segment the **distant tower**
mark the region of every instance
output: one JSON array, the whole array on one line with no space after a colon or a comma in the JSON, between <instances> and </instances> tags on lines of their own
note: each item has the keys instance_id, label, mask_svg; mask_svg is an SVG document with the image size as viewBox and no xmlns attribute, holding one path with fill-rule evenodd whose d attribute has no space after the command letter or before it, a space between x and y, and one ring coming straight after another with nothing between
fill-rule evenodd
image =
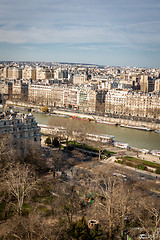
<instances>
[{"instance_id":1,"label":"distant tower","mask_svg":"<svg viewBox=\"0 0 160 240\"><path fill-rule=\"evenodd\" d=\"M143 74L142 76L141 74L140 81L140 90L143 92L147 92L145 93L149 92L152 92L154 89L154 80L152 78L147 75Z\"/></svg>"}]
</instances>

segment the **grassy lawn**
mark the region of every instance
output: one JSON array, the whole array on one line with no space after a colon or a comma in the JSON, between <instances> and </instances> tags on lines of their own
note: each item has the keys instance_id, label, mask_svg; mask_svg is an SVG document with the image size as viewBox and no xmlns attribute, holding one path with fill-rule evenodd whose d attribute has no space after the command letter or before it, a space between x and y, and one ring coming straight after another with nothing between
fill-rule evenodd
<instances>
[{"instance_id":1,"label":"grassy lawn","mask_svg":"<svg viewBox=\"0 0 160 240\"><path fill-rule=\"evenodd\" d=\"M132 167L137 168L141 170L151 171L150 170L149 168L153 168L155 169L157 174L159 174L160 170L160 164L148 161L138 158L127 156L125 156L120 159L122 160L117 160L116 162L120 164L121 164Z\"/></svg>"},{"instance_id":2,"label":"grassy lawn","mask_svg":"<svg viewBox=\"0 0 160 240\"><path fill-rule=\"evenodd\" d=\"M97 148L95 148L91 146L84 144L84 145L78 142L76 142L75 145L75 147L89 151L97 153L99 152L99 149ZM112 155L116 153L111 151L105 150L104 149L103 154L108 155L108 154ZM74 141L70 141L68 142L69 146L74 146Z\"/></svg>"}]
</instances>

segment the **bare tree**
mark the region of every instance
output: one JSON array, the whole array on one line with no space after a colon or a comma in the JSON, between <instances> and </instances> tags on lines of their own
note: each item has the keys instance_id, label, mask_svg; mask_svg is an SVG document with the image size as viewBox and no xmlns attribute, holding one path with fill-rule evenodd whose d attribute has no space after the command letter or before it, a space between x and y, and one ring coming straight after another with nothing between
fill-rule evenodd
<instances>
[{"instance_id":1,"label":"bare tree","mask_svg":"<svg viewBox=\"0 0 160 240\"><path fill-rule=\"evenodd\" d=\"M71 140L72 140L72 134L74 127L74 125L72 121L73 121L72 119L68 119L59 117L60 118L55 117L51 119L48 123L48 125L55 128L55 130L53 134L54 137L58 137L60 142L62 139L66 139L66 145L68 149L68 141Z\"/></svg>"},{"instance_id":2,"label":"bare tree","mask_svg":"<svg viewBox=\"0 0 160 240\"><path fill-rule=\"evenodd\" d=\"M95 141L90 141L89 143L90 145L98 150L98 160L100 161L101 160L101 156L104 151L106 148L106 146L109 144L105 144L99 140Z\"/></svg>"},{"instance_id":3,"label":"bare tree","mask_svg":"<svg viewBox=\"0 0 160 240\"><path fill-rule=\"evenodd\" d=\"M98 171L97 169L97 173L92 179L91 177L90 186L90 191L94 192L96 197L95 196L94 211L94 217L105 224L105 229L107 230L109 239L112 239L114 234L119 234L121 233L116 231L119 229L123 231L125 227L125 219L128 214L129 216L130 208L132 207L131 203L130 192L128 188L123 181L123 177L113 175L113 173L114 169L110 166L112 165L107 165L107 168L103 168L103 171Z\"/></svg>"},{"instance_id":4,"label":"bare tree","mask_svg":"<svg viewBox=\"0 0 160 240\"><path fill-rule=\"evenodd\" d=\"M42 174L47 171L46 160L44 153L43 155L43 150L40 145L34 142L30 141L31 142L27 142L26 150L25 151L25 155L21 155L23 156L18 160L22 163L30 164L33 167L37 174ZM24 150L22 148L22 154Z\"/></svg>"},{"instance_id":5,"label":"bare tree","mask_svg":"<svg viewBox=\"0 0 160 240\"><path fill-rule=\"evenodd\" d=\"M68 141L71 140L75 141L79 141L79 142L84 144L86 141L86 137L87 133L92 132L94 131L94 127L92 123L83 120L64 118L58 118L54 117L53 119L49 121L48 125L50 126L59 127L63 127L64 131L63 138L65 135L66 141L66 145L68 148ZM60 132L56 134L60 136L61 132Z\"/></svg>"},{"instance_id":6,"label":"bare tree","mask_svg":"<svg viewBox=\"0 0 160 240\"><path fill-rule=\"evenodd\" d=\"M44 219L39 215L34 213L33 213L26 217L21 216L17 215L15 216L10 220L8 220L5 224L1 226L1 230L0 237L5 240L18 240L16 239L23 240L51 240L56 239L53 233L53 231L50 225L46 223Z\"/></svg>"},{"instance_id":7,"label":"bare tree","mask_svg":"<svg viewBox=\"0 0 160 240\"><path fill-rule=\"evenodd\" d=\"M137 205L137 208L135 212L135 215L139 221L141 225L146 232L149 238L154 240L159 239L160 235L160 207L159 202L155 199L151 197L146 197L148 196L141 198L136 205Z\"/></svg>"},{"instance_id":8,"label":"bare tree","mask_svg":"<svg viewBox=\"0 0 160 240\"><path fill-rule=\"evenodd\" d=\"M0 165L1 169L7 165L8 163L8 162L12 161L10 162L14 161L18 154L18 150L17 152L16 149L13 148L13 137L9 134L0 134Z\"/></svg>"},{"instance_id":9,"label":"bare tree","mask_svg":"<svg viewBox=\"0 0 160 240\"><path fill-rule=\"evenodd\" d=\"M74 140L77 142L80 142L82 144L83 148L83 151L86 143L87 145L90 144L90 140L89 142L87 138L88 133L93 133L95 129L92 123L84 120L77 120L74 136Z\"/></svg>"},{"instance_id":10,"label":"bare tree","mask_svg":"<svg viewBox=\"0 0 160 240\"><path fill-rule=\"evenodd\" d=\"M35 179L35 175L32 169L31 170L31 166L24 164L20 164L18 161L17 163L11 164L9 166L4 174L4 183L6 184L8 192L13 196L14 196L17 202L17 211L21 216L22 211L22 207L24 202L25 197L29 195L34 186L36 182Z\"/></svg>"}]
</instances>

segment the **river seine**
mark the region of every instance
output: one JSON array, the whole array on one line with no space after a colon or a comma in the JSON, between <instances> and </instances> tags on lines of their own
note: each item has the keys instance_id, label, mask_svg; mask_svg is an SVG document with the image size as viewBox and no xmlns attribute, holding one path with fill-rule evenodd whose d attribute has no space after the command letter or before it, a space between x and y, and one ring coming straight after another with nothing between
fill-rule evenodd
<instances>
[{"instance_id":1,"label":"river seine","mask_svg":"<svg viewBox=\"0 0 160 240\"><path fill-rule=\"evenodd\" d=\"M94 124L95 130L96 131L97 130L101 133L105 134L112 135L115 137L114 140L128 143L131 147L142 148L140 149L156 150L160 150L160 133L156 133L153 131L146 131L133 129L125 128L119 126L115 126L104 124L95 123L91 122L91 124ZM55 116L50 116L45 114L37 113L33 113L34 116L37 122L40 124L48 125L52 120ZM70 121L70 118L67 118L68 121ZM82 120L74 120L77 121L84 121ZM61 118L62 117L57 117L56 115L57 118Z\"/></svg>"}]
</instances>

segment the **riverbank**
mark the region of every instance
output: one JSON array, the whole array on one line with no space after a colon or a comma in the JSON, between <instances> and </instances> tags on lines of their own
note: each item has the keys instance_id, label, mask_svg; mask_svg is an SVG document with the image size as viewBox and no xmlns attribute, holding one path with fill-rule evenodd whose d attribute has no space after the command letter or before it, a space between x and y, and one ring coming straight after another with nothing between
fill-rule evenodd
<instances>
[{"instance_id":1,"label":"riverbank","mask_svg":"<svg viewBox=\"0 0 160 240\"><path fill-rule=\"evenodd\" d=\"M151 162L160 164L160 158L157 156L155 156L150 153L144 153L140 151L142 150L137 148L135 149L134 147L129 149L123 149L115 147L113 144L106 146L108 152L114 152L114 156L116 157L120 157L129 156L134 158L138 158L144 160L149 161ZM52 130L54 129L50 129L46 126L41 128L41 132L43 133L42 138L42 143L45 147L45 141L48 136L52 135Z\"/></svg>"},{"instance_id":2,"label":"riverbank","mask_svg":"<svg viewBox=\"0 0 160 240\"><path fill-rule=\"evenodd\" d=\"M116 118L112 118L104 116L94 115L95 114L80 113L76 111L72 111L67 109L58 109L54 108L51 113L54 114L61 115L83 119L93 121L97 121L108 122L112 124L122 125L126 125L136 127L148 128L152 130L160 130L160 124L152 122L147 122L130 120L126 119ZM18 102L13 102L8 100L6 103L7 105L11 105L19 107L30 108L33 110L31 111L39 111L41 108L41 106L26 103ZM105 122L104 124L106 124Z\"/></svg>"},{"instance_id":3,"label":"riverbank","mask_svg":"<svg viewBox=\"0 0 160 240\"><path fill-rule=\"evenodd\" d=\"M80 121L84 121L84 124L87 117L90 117L90 123L95 130L96 131L92 134L96 133L115 136L114 141L126 143L130 144L129 145L132 149L134 148L135 153L139 151L139 149L146 149L150 151L155 150L160 150L160 134L153 131L147 131L120 127L120 125L117 126L113 125L103 124L99 123L96 119L100 118L100 116L85 114L77 115L81 113L68 111L66 110L55 109L51 111L55 114L46 113L48 114L46 114L41 112L40 107L36 106L35 105L33 109L31 105L27 105L26 103L25 107L21 102L21 105L17 105L15 110L21 112L28 113L28 110L34 109L33 110L33 114L38 124L47 126L51 126L51 123L55 117L57 122L59 121L57 120L63 118L64 122L69 121L73 124L74 122L75 126ZM73 121L72 116L82 116L77 119L75 118ZM83 118L85 120L79 120ZM8 104L9 106L9 101ZM12 107L14 106L13 104Z\"/></svg>"}]
</instances>

